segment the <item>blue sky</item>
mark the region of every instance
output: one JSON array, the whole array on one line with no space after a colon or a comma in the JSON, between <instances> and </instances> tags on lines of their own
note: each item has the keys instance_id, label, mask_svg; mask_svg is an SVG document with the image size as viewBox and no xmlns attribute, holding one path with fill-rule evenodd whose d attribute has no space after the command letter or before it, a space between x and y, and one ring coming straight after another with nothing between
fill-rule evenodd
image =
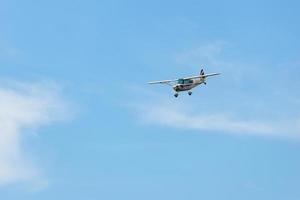
<instances>
[{"instance_id":1,"label":"blue sky","mask_svg":"<svg viewBox=\"0 0 300 200\"><path fill-rule=\"evenodd\" d=\"M75 199L105 199L109 200L122 199L246 199L284 199L295 200L300 198L300 80L299 2L295 1L145 1L55 1L33 1L1 0L0 5L0 111L0 199ZM148 81L174 78L198 74L202 66L206 72L221 72L222 76L210 78L205 86L196 88L192 96L182 93L176 100L169 86L147 86Z\"/></svg>"}]
</instances>

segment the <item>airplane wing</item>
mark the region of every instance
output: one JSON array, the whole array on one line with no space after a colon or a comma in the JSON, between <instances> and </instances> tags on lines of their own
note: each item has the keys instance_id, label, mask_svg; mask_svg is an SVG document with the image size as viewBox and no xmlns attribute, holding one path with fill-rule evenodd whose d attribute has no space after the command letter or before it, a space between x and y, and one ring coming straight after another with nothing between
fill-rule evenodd
<instances>
[{"instance_id":1,"label":"airplane wing","mask_svg":"<svg viewBox=\"0 0 300 200\"><path fill-rule=\"evenodd\" d=\"M164 84L171 85L172 87L172 83L173 83L179 80L180 79L175 79L171 80L166 80L156 81L148 82L148 84ZM220 75L220 73L210 73L212 74L208 74L195 76L182 78L182 79L186 80L187 79L205 78L211 76Z\"/></svg>"},{"instance_id":2,"label":"airplane wing","mask_svg":"<svg viewBox=\"0 0 300 200\"><path fill-rule=\"evenodd\" d=\"M210 74L206 74L201 76L204 77L205 77L205 78L210 76L214 76L222 74L220 73L212 73Z\"/></svg>"},{"instance_id":3,"label":"airplane wing","mask_svg":"<svg viewBox=\"0 0 300 200\"><path fill-rule=\"evenodd\" d=\"M148 84L168 84L169 85L174 82L178 80L176 79L172 80L166 80L156 81L148 82Z\"/></svg>"},{"instance_id":4,"label":"airplane wing","mask_svg":"<svg viewBox=\"0 0 300 200\"><path fill-rule=\"evenodd\" d=\"M202 78L206 78L206 77L219 75L222 73L210 73L212 74L208 74L195 76L183 78L184 79L191 79Z\"/></svg>"}]
</instances>

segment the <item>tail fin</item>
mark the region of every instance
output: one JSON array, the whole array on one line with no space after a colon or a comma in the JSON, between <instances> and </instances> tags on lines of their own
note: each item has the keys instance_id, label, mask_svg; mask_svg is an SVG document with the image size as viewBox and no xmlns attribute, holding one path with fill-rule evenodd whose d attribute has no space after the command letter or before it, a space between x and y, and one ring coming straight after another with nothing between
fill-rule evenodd
<instances>
[{"instance_id":1,"label":"tail fin","mask_svg":"<svg viewBox=\"0 0 300 200\"><path fill-rule=\"evenodd\" d=\"M203 69L201 69L200 74L202 76L205 74Z\"/></svg>"}]
</instances>

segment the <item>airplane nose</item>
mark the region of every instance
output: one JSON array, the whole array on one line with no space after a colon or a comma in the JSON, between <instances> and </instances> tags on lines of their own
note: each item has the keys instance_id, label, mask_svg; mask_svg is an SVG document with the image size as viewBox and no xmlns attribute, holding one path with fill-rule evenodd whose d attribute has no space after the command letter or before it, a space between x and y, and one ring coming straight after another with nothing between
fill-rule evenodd
<instances>
[{"instance_id":1,"label":"airplane nose","mask_svg":"<svg viewBox=\"0 0 300 200\"><path fill-rule=\"evenodd\" d=\"M179 90L179 86L174 86L173 89L177 92Z\"/></svg>"}]
</instances>

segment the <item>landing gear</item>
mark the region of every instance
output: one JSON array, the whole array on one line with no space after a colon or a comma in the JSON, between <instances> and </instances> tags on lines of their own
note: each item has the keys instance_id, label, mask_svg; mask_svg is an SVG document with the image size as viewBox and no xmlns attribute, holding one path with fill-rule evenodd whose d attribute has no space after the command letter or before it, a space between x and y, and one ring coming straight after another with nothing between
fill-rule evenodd
<instances>
[{"instance_id":1,"label":"landing gear","mask_svg":"<svg viewBox=\"0 0 300 200\"><path fill-rule=\"evenodd\" d=\"M177 98L178 97L178 93L175 93L174 96L175 97Z\"/></svg>"},{"instance_id":2,"label":"landing gear","mask_svg":"<svg viewBox=\"0 0 300 200\"><path fill-rule=\"evenodd\" d=\"M206 86L206 82L202 82L205 84Z\"/></svg>"},{"instance_id":3,"label":"landing gear","mask_svg":"<svg viewBox=\"0 0 300 200\"><path fill-rule=\"evenodd\" d=\"M190 91L189 90L188 95L192 95L192 92Z\"/></svg>"}]
</instances>

